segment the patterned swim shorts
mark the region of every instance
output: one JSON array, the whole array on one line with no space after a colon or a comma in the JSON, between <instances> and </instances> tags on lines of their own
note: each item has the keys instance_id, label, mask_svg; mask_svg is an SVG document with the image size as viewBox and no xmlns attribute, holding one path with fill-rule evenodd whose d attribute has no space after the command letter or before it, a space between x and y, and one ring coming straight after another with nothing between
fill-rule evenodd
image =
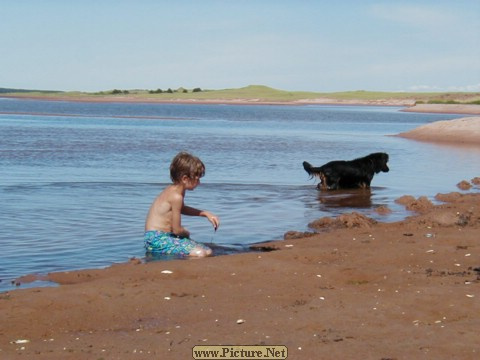
<instances>
[{"instance_id":1,"label":"patterned swim shorts","mask_svg":"<svg viewBox=\"0 0 480 360\"><path fill-rule=\"evenodd\" d=\"M145 232L144 237L144 245L148 253L172 255L188 256L194 248L198 247L208 251L210 249L206 246L188 238L182 238L172 233L154 230Z\"/></svg>"}]
</instances>

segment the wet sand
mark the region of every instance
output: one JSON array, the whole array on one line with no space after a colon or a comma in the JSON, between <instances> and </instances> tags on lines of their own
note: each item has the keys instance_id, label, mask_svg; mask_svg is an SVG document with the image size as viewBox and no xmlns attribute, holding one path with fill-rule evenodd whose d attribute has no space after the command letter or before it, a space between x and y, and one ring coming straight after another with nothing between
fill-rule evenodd
<instances>
[{"instance_id":1,"label":"wet sand","mask_svg":"<svg viewBox=\"0 0 480 360\"><path fill-rule=\"evenodd\" d=\"M19 289L0 294L0 359L191 359L194 345L287 345L289 359L473 359L479 357L480 283L479 233L480 227L480 178L460 179L458 185L452 184L452 194L437 194L438 206L425 197L415 198L406 195L396 201L411 211L411 217L397 223L380 223L356 213L347 213L333 219L320 219L311 223L312 233L287 232L286 239L255 246L256 252L202 259L143 263L137 259L101 270L88 270L50 274L48 278L61 286L48 288ZM438 141L443 135L435 131ZM457 124L451 121L453 131Z\"/></svg>"}]
</instances>

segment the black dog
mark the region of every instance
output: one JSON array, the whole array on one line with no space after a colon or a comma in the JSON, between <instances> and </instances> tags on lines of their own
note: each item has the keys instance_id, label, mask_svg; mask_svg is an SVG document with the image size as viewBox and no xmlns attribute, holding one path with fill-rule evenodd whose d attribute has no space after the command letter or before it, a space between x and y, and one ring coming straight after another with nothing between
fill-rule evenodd
<instances>
[{"instance_id":1,"label":"black dog","mask_svg":"<svg viewBox=\"0 0 480 360\"><path fill-rule=\"evenodd\" d=\"M328 190L333 190L351 188L369 188L372 180L375 174L381 172L388 172L389 168L387 164L389 159L389 155L385 153L373 153L364 157L349 161L338 160L329 162L319 167L314 167L309 163L304 160L303 165L305 170L311 177L318 176L321 182L317 185L317 189Z\"/></svg>"}]
</instances>

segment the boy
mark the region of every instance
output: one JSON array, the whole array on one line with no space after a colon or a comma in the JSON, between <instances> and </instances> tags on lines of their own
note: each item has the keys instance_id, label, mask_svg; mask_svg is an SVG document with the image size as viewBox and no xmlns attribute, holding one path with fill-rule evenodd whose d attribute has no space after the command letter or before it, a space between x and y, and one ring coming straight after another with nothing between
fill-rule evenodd
<instances>
[{"instance_id":1,"label":"boy","mask_svg":"<svg viewBox=\"0 0 480 360\"><path fill-rule=\"evenodd\" d=\"M218 217L208 211L195 209L184 204L185 194L186 190L194 190L200 183L200 178L204 176L205 172L205 167L202 161L197 157L185 152L180 152L174 158L170 166L170 176L172 183L161 192L151 205L146 219L144 241L147 252L176 255L202 257L211 255L212 250L203 244L198 243L191 239L189 231L181 225L181 215L200 216L204 216L212 223L215 230L216 231L220 223Z\"/></svg>"}]
</instances>

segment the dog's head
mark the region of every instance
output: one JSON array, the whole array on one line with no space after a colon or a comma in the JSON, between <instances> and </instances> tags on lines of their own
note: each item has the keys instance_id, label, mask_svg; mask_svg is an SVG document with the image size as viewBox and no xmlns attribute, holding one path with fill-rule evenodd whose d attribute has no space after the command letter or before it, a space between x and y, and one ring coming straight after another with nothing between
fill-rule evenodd
<instances>
[{"instance_id":1,"label":"dog's head","mask_svg":"<svg viewBox=\"0 0 480 360\"><path fill-rule=\"evenodd\" d=\"M375 173L384 172L389 172L388 162L389 160L389 155L386 153L374 153L369 155L370 158L373 164Z\"/></svg>"}]
</instances>

